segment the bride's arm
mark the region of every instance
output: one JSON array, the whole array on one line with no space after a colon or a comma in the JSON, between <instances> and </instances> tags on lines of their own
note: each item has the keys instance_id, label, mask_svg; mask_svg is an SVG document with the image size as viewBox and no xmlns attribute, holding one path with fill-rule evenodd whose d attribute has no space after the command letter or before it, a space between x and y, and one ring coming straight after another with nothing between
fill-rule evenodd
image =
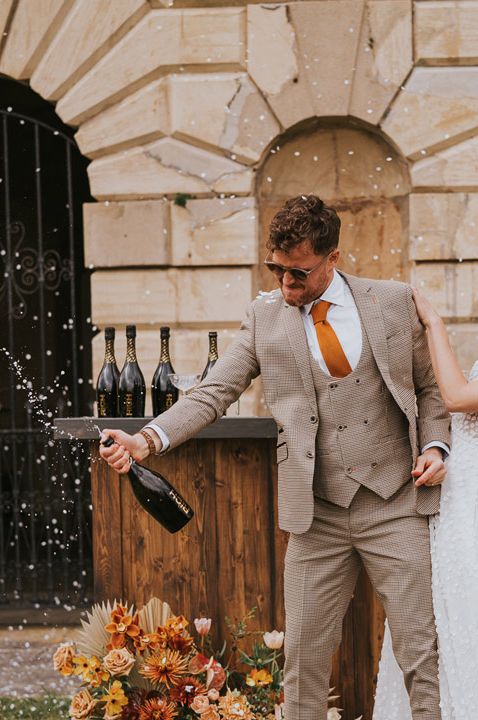
<instances>
[{"instance_id":1,"label":"bride's arm","mask_svg":"<svg viewBox=\"0 0 478 720\"><path fill-rule=\"evenodd\" d=\"M468 382L459 367L457 360L451 347L444 323L427 299L414 289L413 295L419 317L427 331L427 336L434 372L444 402L449 412L478 412L478 382Z\"/></svg>"}]
</instances>

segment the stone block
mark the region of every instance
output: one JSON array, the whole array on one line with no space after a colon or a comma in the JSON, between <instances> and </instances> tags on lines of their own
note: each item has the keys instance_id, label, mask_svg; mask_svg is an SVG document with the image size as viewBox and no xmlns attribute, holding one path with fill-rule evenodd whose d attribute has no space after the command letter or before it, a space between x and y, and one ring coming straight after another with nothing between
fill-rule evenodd
<instances>
[{"instance_id":1,"label":"stone block","mask_svg":"<svg viewBox=\"0 0 478 720\"><path fill-rule=\"evenodd\" d=\"M172 263L176 265L254 265L257 261L257 214L254 198L235 198L231 199L215 199L189 200L184 208L173 204L171 211Z\"/></svg>"},{"instance_id":2,"label":"stone block","mask_svg":"<svg viewBox=\"0 0 478 720\"><path fill-rule=\"evenodd\" d=\"M57 112L64 121L71 124L79 124L137 89L151 79L181 66L194 66L198 68L214 70L219 68L239 70L244 60L244 10L240 8L230 8L210 9L206 8L191 10L152 10L124 37L75 85L69 89L57 105Z\"/></svg>"},{"instance_id":3,"label":"stone block","mask_svg":"<svg viewBox=\"0 0 478 720\"><path fill-rule=\"evenodd\" d=\"M478 57L478 2L466 0L441 0L437 1L414 2L414 38L416 57L416 61L429 63L438 62L471 63L475 64Z\"/></svg>"},{"instance_id":4,"label":"stone block","mask_svg":"<svg viewBox=\"0 0 478 720\"><path fill-rule=\"evenodd\" d=\"M458 263L421 263L416 265L412 273L412 283L421 290L434 306L439 314L445 318L467 319L478 316L478 264L473 262L466 262Z\"/></svg>"},{"instance_id":5,"label":"stone block","mask_svg":"<svg viewBox=\"0 0 478 720\"><path fill-rule=\"evenodd\" d=\"M420 154L427 151L435 152L452 144L454 138L461 140L463 136L475 134L478 129L478 68L432 68L416 67L406 84L405 88L398 96L392 106L390 113L382 124L382 128L397 145L405 155L415 159L420 158Z\"/></svg>"},{"instance_id":6,"label":"stone block","mask_svg":"<svg viewBox=\"0 0 478 720\"><path fill-rule=\"evenodd\" d=\"M83 206L85 266L94 267L112 267L146 265L164 265L169 263L169 204L163 200L149 201L89 203Z\"/></svg>"},{"instance_id":7,"label":"stone block","mask_svg":"<svg viewBox=\"0 0 478 720\"><path fill-rule=\"evenodd\" d=\"M466 376L468 376L473 366L478 361L478 324L474 323L448 323L447 328L451 344L456 355L460 367Z\"/></svg>"},{"instance_id":8,"label":"stone block","mask_svg":"<svg viewBox=\"0 0 478 720\"><path fill-rule=\"evenodd\" d=\"M349 106L364 6L363 0L322 0L315 2L299 2L286 5L275 4L252 6L248 8L248 72L265 96L283 126L288 127L302 120L315 116L347 115ZM271 62L271 58L280 58L279 62Z\"/></svg>"},{"instance_id":9,"label":"stone block","mask_svg":"<svg viewBox=\"0 0 478 720\"><path fill-rule=\"evenodd\" d=\"M252 294L251 270L246 268L210 268L201 270L183 269L158 270L154 269L95 271L91 277L92 311L93 322L98 326L134 324L142 325L156 325L181 323L206 327L211 323L222 325L240 322Z\"/></svg>"},{"instance_id":10,"label":"stone block","mask_svg":"<svg viewBox=\"0 0 478 720\"><path fill-rule=\"evenodd\" d=\"M178 309L177 319L179 323L204 325L211 323L223 324L240 322L244 316L246 308L252 297L252 271L248 268L206 268L198 270L178 270L178 291L177 295Z\"/></svg>"},{"instance_id":11,"label":"stone block","mask_svg":"<svg viewBox=\"0 0 478 720\"><path fill-rule=\"evenodd\" d=\"M364 13L356 63L353 75L353 83L348 114L374 124L379 122L397 91L413 67L412 36L412 0L368 0Z\"/></svg>"},{"instance_id":12,"label":"stone block","mask_svg":"<svg viewBox=\"0 0 478 720\"><path fill-rule=\"evenodd\" d=\"M478 136L464 141L415 163L411 170L412 181L415 188L440 189L450 189L455 191L466 190L478 190Z\"/></svg>"},{"instance_id":13,"label":"stone block","mask_svg":"<svg viewBox=\"0 0 478 720\"><path fill-rule=\"evenodd\" d=\"M78 145L83 155L92 158L150 142L168 133L169 129L168 90L167 80L163 79L152 83L134 93L115 105L109 108L82 124L75 136Z\"/></svg>"},{"instance_id":14,"label":"stone block","mask_svg":"<svg viewBox=\"0 0 478 720\"><path fill-rule=\"evenodd\" d=\"M86 72L92 68L128 31L136 25L140 17L148 11L150 5L144 0L88 0L88 2L76 2L31 77L31 84L34 90L46 99L57 100Z\"/></svg>"},{"instance_id":15,"label":"stone block","mask_svg":"<svg viewBox=\"0 0 478 720\"><path fill-rule=\"evenodd\" d=\"M15 79L27 79L52 40L64 18L73 3L73 0L37 0L33 3L29 0L20 0L17 5L12 23L9 29L0 61L0 72Z\"/></svg>"},{"instance_id":16,"label":"stone block","mask_svg":"<svg viewBox=\"0 0 478 720\"><path fill-rule=\"evenodd\" d=\"M411 194L410 199L410 257L415 260L478 259L478 193L473 194L453 193L432 193L430 194Z\"/></svg>"},{"instance_id":17,"label":"stone block","mask_svg":"<svg viewBox=\"0 0 478 720\"><path fill-rule=\"evenodd\" d=\"M214 75L210 74L172 75L169 80L170 84L169 98L170 102L171 132L174 136L208 146L218 147L227 152L235 159L249 163L258 161L267 146L282 130L265 101L247 75L226 73Z\"/></svg>"},{"instance_id":18,"label":"stone block","mask_svg":"<svg viewBox=\"0 0 478 720\"><path fill-rule=\"evenodd\" d=\"M250 194L252 189L253 175L252 171L233 161L206 151L169 138L165 138L153 143L94 160L88 167L91 192L98 199L137 199L153 198L176 193L205 194L216 192Z\"/></svg>"}]
</instances>

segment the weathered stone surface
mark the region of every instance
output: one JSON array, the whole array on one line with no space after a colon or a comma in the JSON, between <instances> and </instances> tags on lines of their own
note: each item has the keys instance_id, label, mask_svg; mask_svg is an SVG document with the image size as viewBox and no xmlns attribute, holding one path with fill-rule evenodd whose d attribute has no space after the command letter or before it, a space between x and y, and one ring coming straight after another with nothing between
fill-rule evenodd
<instances>
[{"instance_id":1,"label":"weathered stone surface","mask_svg":"<svg viewBox=\"0 0 478 720\"><path fill-rule=\"evenodd\" d=\"M91 203L83 205L85 264L90 267L111 267L145 265L164 265L169 263L169 205L165 200L137 201L122 203L109 202L103 203Z\"/></svg>"},{"instance_id":2,"label":"weathered stone surface","mask_svg":"<svg viewBox=\"0 0 478 720\"><path fill-rule=\"evenodd\" d=\"M209 268L199 270L183 269L155 270L125 270L97 271L92 274L91 282L93 323L100 326L134 323L139 325L184 323L188 325L226 324L240 322L252 294L251 269Z\"/></svg>"},{"instance_id":3,"label":"weathered stone surface","mask_svg":"<svg viewBox=\"0 0 478 720\"><path fill-rule=\"evenodd\" d=\"M150 8L145 0L88 0L88 2L77 2L72 9L32 76L31 85L43 98L57 100L88 70L94 66L103 55L115 45L122 36L135 26L139 19Z\"/></svg>"},{"instance_id":4,"label":"weathered stone surface","mask_svg":"<svg viewBox=\"0 0 478 720\"><path fill-rule=\"evenodd\" d=\"M437 1L415 2L415 12L414 35L416 55L416 60L430 62L436 61L461 62L467 62L476 61L478 57L478 1L441 0Z\"/></svg>"},{"instance_id":5,"label":"weathered stone surface","mask_svg":"<svg viewBox=\"0 0 478 720\"><path fill-rule=\"evenodd\" d=\"M170 102L171 132L176 137L223 149L231 153L232 157L250 163L259 160L265 148L279 133L281 129L266 103L246 74L225 74L213 74L174 75L169 78L170 85L169 98Z\"/></svg>"},{"instance_id":6,"label":"weathered stone surface","mask_svg":"<svg viewBox=\"0 0 478 720\"><path fill-rule=\"evenodd\" d=\"M349 108L349 115L361 118L371 123L378 123L398 89L409 73L413 65L412 38L412 0L369 0L366 5L358 49Z\"/></svg>"},{"instance_id":7,"label":"weathered stone surface","mask_svg":"<svg viewBox=\"0 0 478 720\"><path fill-rule=\"evenodd\" d=\"M169 132L168 79L156 81L137 91L117 104L109 108L82 124L75 136L75 138L82 153L88 157L93 158L122 149L147 143Z\"/></svg>"},{"instance_id":8,"label":"weathered stone surface","mask_svg":"<svg viewBox=\"0 0 478 720\"><path fill-rule=\"evenodd\" d=\"M445 188L456 190L469 190L478 189L478 136L458 144L415 163L412 168L411 174L414 187L428 188L432 189Z\"/></svg>"},{"instance_id":9,"label":"weathered stone surface","mask_svg":"<svg viewBox=\"0 0 478 720\"><path fill-rule=\"evenodd\" d=\"M317 116L347 115L348 111L364 6L363 0L321 0L317 2L298 2L287 5L263 5L248 7L248 67L249 73L267 99L283 126L288 127L306 118ZM281 58L276 63L271 58Z\"/></svg>"},{"instance_id":10,"label":"weathered stone surface","mask_svg":"<svg viewBox=\"0 0 478 720\"><path fill-rule=\"evenodd\" d=\"M464 259L478 259L478 194L446 193L435 193L433 194L411 194L410 199L410 255L413 260Z\"/></svg>"},{"instance_id":11,"label":"weathered stone surface","mask_svg":"<svg viewBox=\"0 0 478 720\"><path fill-rule=\"evenodd\" d=\"M16 79L27 79L35 67L40 56L48 46L72 4L74 0L37 0L33 3L29 0L20 0L16 8L14 17L10 27L0 61L0 72Z\"/></svg>"},{"instance_id":12,"label":"weathered stone surface","mask_svg":"<svg viewBox=\"0 0 478 720\"><path fill-rule=\"evenodd\" d=\"M478 68L427 68L419 67L414 69L404 89L395 101L389 114L381 126L407 157L418 158L423 150L436 151L451 144L453 138L461 139L465 134L474 134L478 128Z\"/></svg>"},{"instance_id":13,"label":"weathered stone surface","mask_svg":"<svg viewBox=\"0 0 478 720\"><path fill-rule=\"evenodd\" d=\"M478 324L474 323L448 323L447 328L451 344L457 357L460 368L461 368L467 377L473 366L478 359Z\"/></svg>"},{"instance_id":14,"label":"weathered stone surface","mask_svg":"<svg viewBox=\"0 0 478 720\"><path fill-rule=\"evenodd\" d=\"M213 10L207 8L191 10L152 10L132 30L75 85L71 87L57 105L58 114L67 123L78 124L134 91L148 80L175 67L192 65L213 70L219 66L235 70L239 69L244 59L244 10L240 8L222 8Z\"/></svg>"},{"instance_id":15,"label":"weathered stone surface","mask_svg":"<svg viewBox=\"0 0 478 720\"><path fill-rule=\"evenodd\" d=\"M464 319L478 316L478 264L471 262L464 262L460 263L421 263L415 266L412 275L412 281L428 298L442 317Z\"/></svg>"},{"instance_id":16,"label":"weathered stone surface","mask_svg":"<svg viewBox=\"0 0 478 720\"><path fill-rule=\"evenodd\" d=\"M254 198L237 198L233 199L189 200L184 208L176 205L171 206L172 263L176 265L254 265L257 261L257 214Z\"/></svg>"},{"instance_id":17,"label":"weathered stone surface","mask_svg":"<svg viewBox=\"0 0 478 720\"><path fill-rule=\"evenodd\" d=\"M125 151L93 161L88 168L91 192L98 199L153 198L176 193L207 194L211 191L250 194L253 176L252 171L233 161L169 138L165 138L145 146Z\"/></svg>"}]
</instances>

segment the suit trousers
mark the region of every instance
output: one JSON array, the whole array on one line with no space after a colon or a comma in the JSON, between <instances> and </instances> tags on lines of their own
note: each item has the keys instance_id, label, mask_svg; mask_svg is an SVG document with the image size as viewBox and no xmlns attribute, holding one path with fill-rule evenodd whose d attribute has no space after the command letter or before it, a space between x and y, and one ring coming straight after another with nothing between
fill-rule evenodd
<instances>
[{"instance_id":1,"label":"suit trousers","mask_svg":"<svg viewBox=\"0 0 478 720\"><path fill-rule=\"evenodd\" d=\"M414 720L440 720L437 645L437 639L432 602L431 563L428 518L416 513L412 480L387 501L361 485L348 509L316 498L312 526L304 534L290 534L285 563L285 607L286 611L285 674L285 715L288 720L326 720L332 657L341 640L342 621L352 596L360 568L363 564L375 590L383 603L391 631L394 653L403 672Z\"/></svg>"}]
</instances>

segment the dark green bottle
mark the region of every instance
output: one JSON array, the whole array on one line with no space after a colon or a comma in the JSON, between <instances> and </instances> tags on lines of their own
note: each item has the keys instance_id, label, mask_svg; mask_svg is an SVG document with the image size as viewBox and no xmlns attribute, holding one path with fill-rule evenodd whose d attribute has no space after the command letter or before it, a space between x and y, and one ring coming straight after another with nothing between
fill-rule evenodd
<instances>
[{"instance_id":1,"label":"dark green bottle","mask_svg":"<svg viewBox=\"0 0 478 720\"><path fill-rule=\"evenodd\" d=\"M137 361L136 354L135 340L136 336L136 326L132 325L126 326L127 347L126 360L120 375L119 384L119 413L121 417L144 417L146 391L144 378Z\"/></svg>"},{"instance_id":2,"label":"dark green bottle","mask_svg":"<svg viewBox=\"0 0 478 720\"><path fill-rule=\"evenodd\" d=\"M118 402L119 382L120 374L116 363L114 351L115 327L105 327L105 355L103 365L98 377L96 388L97 409L98 417L118 417Z\"/></svg>"},{"instance_id":3,"label":"dark green bottle","mask_svg":"<svg viewBox=\"0 0 478 720\"><path fill-rule=\"evenodd\" d=\"M178 390L171 382L169 375L175 372L171 362L169 350L170 327L161 327L160 332L161 341L160 358L159 363L153 377L151 387L153 415L156 416L162 413L172 406L178 400Z\"/></svg>"}]
</instances>

